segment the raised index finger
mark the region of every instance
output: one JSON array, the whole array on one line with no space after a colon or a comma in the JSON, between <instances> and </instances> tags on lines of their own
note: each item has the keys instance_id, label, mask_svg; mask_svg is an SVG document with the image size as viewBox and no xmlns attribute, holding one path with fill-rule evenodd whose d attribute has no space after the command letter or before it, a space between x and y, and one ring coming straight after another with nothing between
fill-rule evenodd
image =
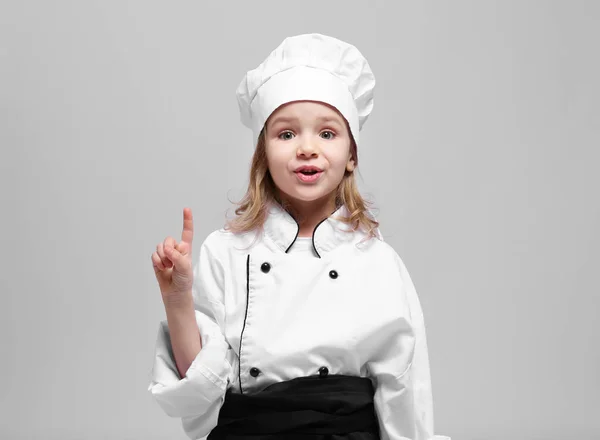
<instances>
[{"instance_id":1,"label":"raised index finger","mask_svg":"<svg viewBox=\"0 0 600 440\"><path fill-rule=\"evenodd\" d=\"M183 215L183 222L182 241L188 243L191 249L193 238L193 218L191 208L184 208Z\"/></svg>"}]
</instances>

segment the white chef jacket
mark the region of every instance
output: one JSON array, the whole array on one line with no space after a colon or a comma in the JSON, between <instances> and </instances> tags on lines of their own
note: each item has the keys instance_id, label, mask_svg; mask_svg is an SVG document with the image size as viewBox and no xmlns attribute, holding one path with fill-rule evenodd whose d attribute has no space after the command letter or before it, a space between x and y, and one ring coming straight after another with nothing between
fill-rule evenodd
<instances>
[{"instance_id":1,"label":"white chef jacket","mask_svg":"<svg viewBox=\"0 0 600 440\"><path fill-rule=\"evenodd\" d=\"M228 389L238 393L255 394L274 383L317 374L325 366L329 373L369 377L375 388L374 402L382 440L416 440L451 439L434 435L433 408L427 342L421 305L406 267L393 248L379 237L365 241L366 234L362 229L351 232L349 226L332 217L349 214L344 205L314 228L310 253L294 247L299 229L297 222L278 204L269 207L263 231L236 234L220 229L210 233L201 246L199 260L194 267L193 294L196 318L202 341L202 348L182 379L179 375L172 352L167 321L160 321L151 382L148 389L168 416L181 418L184 431L192 439L204 439L217 424L219 412Z\"/></svg>"}]
</instances>

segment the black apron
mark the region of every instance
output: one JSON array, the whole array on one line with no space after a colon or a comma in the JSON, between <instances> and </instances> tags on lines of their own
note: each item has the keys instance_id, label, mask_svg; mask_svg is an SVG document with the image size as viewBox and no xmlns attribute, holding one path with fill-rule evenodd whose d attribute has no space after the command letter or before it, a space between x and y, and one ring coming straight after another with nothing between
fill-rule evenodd
<instances>
[{"instance_id":1,"label":"black apron","mask_svg":"<svg viewBox=\"0 0 600 440\"><path fill-rule=\"evenodd\" d=\"M236 393L227 390L224 402L219 414L218 424L208 436L206 440L305 440L379 440L379 427L373 401L374 390L370 378L341 375L330 375L323 378L317 375L298 378L273 384L256 394L252 395Z\"/></svg>"}]
</instances>

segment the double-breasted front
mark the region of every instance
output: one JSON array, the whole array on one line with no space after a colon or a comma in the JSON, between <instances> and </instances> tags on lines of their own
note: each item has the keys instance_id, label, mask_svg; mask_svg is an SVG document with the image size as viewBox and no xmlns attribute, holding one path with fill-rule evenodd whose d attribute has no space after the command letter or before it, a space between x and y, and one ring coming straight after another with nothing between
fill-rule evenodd
<instances>
[{"instance_id":1,"label":"double-breasted front","mask_svg":"<svg viewBox=\"0 0 600 440\"><path fill-rule=\"evenodd\" d=\"M432 397L428 353L422 310L411 279L401 258L381 237L368 239L363 230L351 231L350 227L334 217L349 214L343 205L314 229L313 236L306 239L297 236L299 228L292 216L276 203L269 208L264 230L259 233L234 234L223 229L212 232L201 245L199 260L195 265L193 291L196 317L202 340L202 348L183 378L179 376L171 350L167 320L160 322L152 379L148 389L168 415L181 418L185 432L192 439L203 438L217 425L218 417L227 390L254 395L272 384L304 376L337 374L367 377L372 380L375 391L374 400L382 439L430 440L434 438ZM298 248L302 241L309 245L303 250Z\"/></svg>"}]
</instances>

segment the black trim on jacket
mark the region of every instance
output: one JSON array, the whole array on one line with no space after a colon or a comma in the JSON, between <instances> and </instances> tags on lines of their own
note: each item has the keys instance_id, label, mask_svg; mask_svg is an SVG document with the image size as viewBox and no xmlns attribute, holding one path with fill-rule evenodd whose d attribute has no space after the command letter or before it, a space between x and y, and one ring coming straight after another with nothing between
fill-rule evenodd
<instances>
[{"instance_id":1,"label":"black trim on jacket","mask_svg":"<svg viewBox=\"0 0 600 440\"><path fill-rule=\"evenodd\" d=\"M240 387L240 391L243 395L243 391L241 377L241 372L242 350L243 336L246 325L246 321L247 317L249 301L249 270L250 254L248 254L246 263L247 293L246 307L244 321L240 339L239 365L238 372L238 378Z\"/></svg>"}]
</instances>

